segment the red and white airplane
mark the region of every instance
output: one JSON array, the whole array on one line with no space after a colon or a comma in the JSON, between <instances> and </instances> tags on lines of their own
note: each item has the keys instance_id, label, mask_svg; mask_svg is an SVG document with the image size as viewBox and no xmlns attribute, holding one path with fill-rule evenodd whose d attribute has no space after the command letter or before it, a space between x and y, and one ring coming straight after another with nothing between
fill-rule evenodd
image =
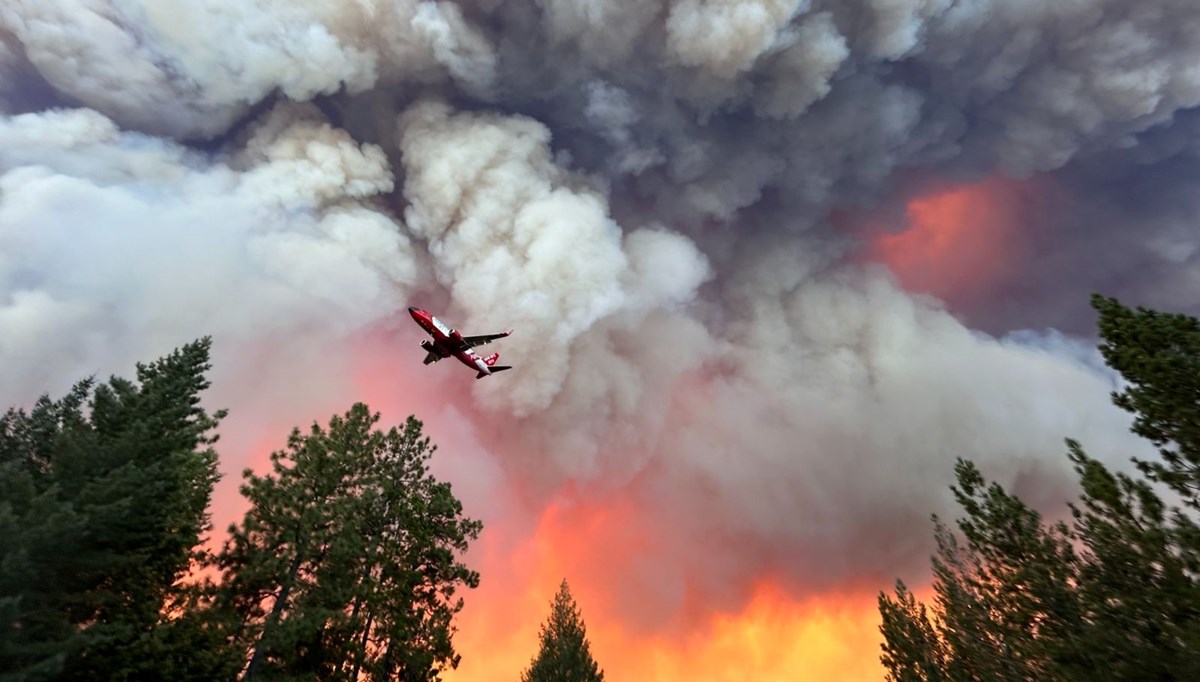
<instances>
[{"instance_id":1,"label":"red and white airplane","mask_svg":"<svg viewBox=\"0 0 1200 682\"><path fill-rule=\"evenodd\" d=\"M509 366L497 366L498 352L482 358L472 348L510 335L512 330L499 333L465 337L458 331L448 326L428 311L415 307L409 307L410 316L434 339L421 341L421 347L428 352L422 364L431 364L452 355L464 364L478 371L477 379L512 368Z\"/></svg>"}]
</instances>

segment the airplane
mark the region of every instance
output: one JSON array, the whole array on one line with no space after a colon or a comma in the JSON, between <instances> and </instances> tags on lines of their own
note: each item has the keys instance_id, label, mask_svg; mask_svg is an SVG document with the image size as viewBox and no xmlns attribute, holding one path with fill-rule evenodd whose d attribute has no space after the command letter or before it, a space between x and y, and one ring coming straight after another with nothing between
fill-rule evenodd
<instances>
[{"instance_id":1,"label":"airplane","mask_svg":"<svg viewBox=\"0 0 1200 682\"><path fill-rule=\"evenodd\" d=\"M408 307L410 315L422 329L432 336L433 340L423 340L420 346L428 352L422 363L428 365L452 355L464 364L477 371L476 380L501 371L511 369L511 366L497 366L498 352L482 358L473 350L473 348L510 335L512 330L499 333L465 337L458 331L448 326L429 312L417 307Z\"/></svg>"}]
</instances>

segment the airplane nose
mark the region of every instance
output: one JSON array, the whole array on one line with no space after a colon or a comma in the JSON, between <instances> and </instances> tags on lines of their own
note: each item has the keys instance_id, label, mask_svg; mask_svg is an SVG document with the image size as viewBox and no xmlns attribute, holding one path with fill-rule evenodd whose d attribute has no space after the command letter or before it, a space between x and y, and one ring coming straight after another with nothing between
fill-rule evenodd
<instances>
[{"instance_id":1,"label":"airplane nose","mask_svg":"<svg viewBox=\"0 0 1200 682\"><path fill-rule=\"evenodd\" d=\"M412 306L408 307L408 312L412 313L416 311L416 307L415 306Z\"/></svg>"}]
</instances>

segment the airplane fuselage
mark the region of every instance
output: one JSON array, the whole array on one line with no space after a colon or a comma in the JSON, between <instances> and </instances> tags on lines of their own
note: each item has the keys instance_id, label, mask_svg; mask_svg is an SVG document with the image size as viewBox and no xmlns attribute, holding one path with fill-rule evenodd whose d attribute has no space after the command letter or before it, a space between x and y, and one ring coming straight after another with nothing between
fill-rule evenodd
<instances>
[{"instance_id":1,"label":"airplane fuselage","mask_svg":"<svg viewBox=\"0 0 1200 682\"><path fill-rule=\"evenodd\" d=\"M485 358L480 357L464 340L462 334L457 330L449 326L427 311L416 307L410 307L409 312L416 323L431 336L431 340L423 341L421 345L425 350L443 357L453 356L468 367L485 376L493 373Z\"/></svg>"}]
</instances>

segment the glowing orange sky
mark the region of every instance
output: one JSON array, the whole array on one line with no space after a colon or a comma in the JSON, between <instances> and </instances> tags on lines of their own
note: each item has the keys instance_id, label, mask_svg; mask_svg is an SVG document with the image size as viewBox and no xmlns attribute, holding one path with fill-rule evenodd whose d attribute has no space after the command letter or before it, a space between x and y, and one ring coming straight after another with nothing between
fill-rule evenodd
<instances>
[{"instance_id":1,"label":"glowing orange sky","mask_svg":"<svg viewBox=\"0 0 1200 682\"><path fill-rule=\"evenodd\" d=\"M951 303L969 301L1000 281L1012 269L1015 261L1023 256L1024 242L1019 231L1023 204L1020 194L1028 188L1023 182L994 177L988 181L954 187L909 200L906 206L907 226L900 232L876 232L867 248L867 258L885 263L908 291L932 294Z\"/></svg>"},{"instance_id":2,"label":"glowing orange sky","mask_svg":"<svg viewBox=\"0 0 1200 682\"><path fill-rule=\"evenodd\" d=\"M402 325L359 340L345 383L303 403L309 415L289 411L279 424L232 423L238 455L222 462L228 477L214 499L217 535L246 508L236 491L242 465L265 470L269 451L283 446L289 428L348 409L350 396L383 413L382 427L400 424L407 415L416 413L439 448L431 464L434 475L453 484L468 516L484 521L484 529L465 559L482 577L480 588L462 593L466 606L456 620L455 646L463 658L459 669L443 675L449 682L477 682L516 678L537 651L537 633L561 579L567 578L587 625L594 655L611 680L673 681L677 680L750 681L810 679L847 681L883 679L876 595L892 584L845 584L824 593L807 592L770 571L787 568L764 566L760 575L740 577L741 585L688 585L688 571L704 572L703 566L655 572L671 530L660 526L666 519L629 485L599 493L576 489L567 481L553 496L531 499L518 474L505 471L505 443L491 442L472 431L482 420L469 396L473 381L460 366L420 366L419 333ZM860 257L885 263L908 290L932 293L946 300L973 296L1006 275L1025 247L1019 234L1024 184L996 179L931 193L906 203L904 230L888 233L866 219L866 243ZM924 600L929 588L910 584Z\"/></svg>"},{"instance_id":3,"label":"glowing orange sky","mask_svg":"<svg viewBox=\"0 0 1200 682\"><path fill-rule=\"evenodd\" d=\"M685 638L649 637L627 632L618 623L592 617L602 596L591 595L579 580L571 586L587 626L592 653L609 678L654 681L697 680L729 681L738 680L881 680L884 672L878 660L878 634L874 595L823 597L799 603L766 583L756 590L753 600L741 611L696 622L691 635ZM443 676L453 682L477 682L516 678L536 652L538 624L546 617L557 582L525 586L514 597L500 601L476 594L459 618L460 631L455 641L464 657L459 669Z\"/></svg>"},{"instance_id":4,"label":"glowing orange sky","mask_svg":"<svg viewBox=\"0 0 1200 682\"><path fill-rule=\"evenodd\" d=\"M610 680L753 682L805 679L873 682L883 679L876 595L892 584L853 584L854 575L836 589L815 595L772 574L772 566L717 595L686 582L679 571L655 572L655 556L662 558L664 536L672 531L649 519L662 519L631 487L609 489L602 495L576 489L568 482L549 499L528 499L521 483L504 470L504 443L480 443L472 429L481 422L469 395L473 379L458 380L466 368L440 365L434 372L419 363L418 332L401 327L359 340L345 385L304 403L309 416L290 411L280 424L232 423L239 459L222 461L227 477L214 496L216 536L246 508L236 491L242 465L265 471L268 452L283 446L289 428L348 409L347 395L383 413L382 428L400 424L409 413L419 416L439 450L430 465L435 476L452 483L467 515L485 522L465 561L481 574L481 587L461 593L466 605L456 620L455 646L463 658L459 669L443 674L448 682L479 682L517 678L538 648L538 630L561 579L567 578L587 625L594 655ZM907 202L903 231L885 232L868 224L866 246L859 256L887 264L906 288L950 299L973 295L1006 273L1023 248L1018 232L1023 184L1005 180L992 180L933 193ZM911 585L922 599L928 599L928 587Z\"/></svg>"},{"instance_id":5,"label":"glowing orange sky","mask_svg":"<svg viewBox=\"0 0 1200 682\"><path fill-rule=\"evenodd\" d=\"M766 574L752 587L750 600L731 613L701 612L677 632L650 632L617 618L612 591L622 589L621 575L628 570L628 554L638 552L641 543L654 540L638 529L636 507L616 498L597 503L549 504L531 535L505 552L484 553L483 585L467 597L467 606L458 619L460 630L455 641L464 658L459 669L444 676L452 682L481 682L498 679L515 679L536 652L538 628L549 613L549 604L561 578L567 579L587 625L593 654L609 679L755 681L808 679L881 680L875 592L822 595L805 599L790 595ZM628 589L644 589L645 580L632 580ZM664 591L680 587L662 584Z\"/></svg>"},{"instance_id":6,"label":"glowing orange sky","mask_svg":"<svg viewBox=\"0 0 1200 682\"><path fill-rule=\"evenodd\" d=\"M449 385L470 391L468 382L404 381L414 372L411 359L398 352L395 340L364 344L355 383L363 401L384 412L384 423L393 423L414 411L426 421L428 431L440 448L433 463L434 474L451 480L467 514L484 521L484 530L467 555L467 565L481 573L481 587L464 593L465 607L456 620L455 646L463 658L459 669L442 675L448 682L479 682L517 678L538 648L537 634L561 579L567 578L588 627L593 653L609 679L662 680L766 681L803 679L882 680L875 589L806 596L790 594L766 572L753 584L734 589L734 604L724 595L722 611L694 586L665 583L646 558L658 547L660 529L643 521L653 515L629 489L609 490L602 495L566 484L551 500L528 500L498 462L476 447L468 423L454 424L441 415L448 403L468 411L469 403L453 396ZM655 617L628 618L642 606ZM664 626L660 616L665 604L674 609ZM663 599L658 591L685 595L681 600Z\"/></svg>"},{"instance_id":7,"label":"glowing orange sky","mask_svg":"<svg viewBox=\"0 0 1200 682\"><path fill-rule=\"evenodd\" d=\"M655 594L636 594L656 584L636 559L642 548L654 546L656 530L641 521L650 515L618 490L600 500L567 493L536 514L538 519L519 538L494 527L495 536L482 540L487 549L475 554L484 583L468 597L456 641L463 658L460 669L445 676L453 682L515 679L537 650L537 632L560 580L567 578L587 624L595 657L611 679L749 681L810 679L855 681L883 679L876 595L892 585L860 586L823 594L800 594L789 590L765 570L749 589L749 597L729 607L728 600L697 592L694 586L659 583L659 590L684 592L678 615L685 624L656 630L622 617L631 599L655 600ZM949 302L969 300L1006 277L1027 246L1020 232L1025 184L1003 178L931 193L907 202L905 230L889 233L877 231L869 241L866 257L887 264L907 290L934 294ZM911 585L922 599L929 598L927 586Z\"/></svg>"},{"instance_id":8,"label":"glowing orange sky","mask_svg":"<svg viewBox=\"0 0 1200 682\"><path fill-rule=\"evenodd\" d=\"M645 519L663 518L629 487L609 489L602 495L576 488L568 482L550 499L527 499L521 486L503 467L503 444L491 442L491 453L471 431L479 415L453 417L453 410L471 411L470 382L450 380L461 367L437 367L443 374L430 380L427 368L413 362L420 349L401 332L399 339L390 333L361 341L349 383L354 398L383 413L382 428L401 423L408 414L417 414L439 449L430 465L437 477L451 481L469 516L484 521L484 530L467 555L467 565L481 573L481 588L460 593L467 604L456 620L455 646L463 658L459 669L443 674L451 682L515 679L537 651L537 634L561 579L566 578L585 618L594 655L610 679L748 681L812 679L881 681L876 594L891 585L846 585L821 594L808 593L771 573L771 566L716 595L686 581L678 571L655 572L654 556L661 556L665 529ZM272 436L258 432L242 435L242 442L252 444L255 457L245 464L264 471L267 452L283 446L289 424ZM953 198L938 210L917 206L913 213L936 233L939 217L969 210L977 198ZM241 472L229 465L231 475L217 501L225 516L245 503L230 503ZM350 406L329 398L328 413L291 416L292 424L305 425L310 417L323 421ZM889 252L899 257L907 246Z\"/></svg>"}]
</instances>

